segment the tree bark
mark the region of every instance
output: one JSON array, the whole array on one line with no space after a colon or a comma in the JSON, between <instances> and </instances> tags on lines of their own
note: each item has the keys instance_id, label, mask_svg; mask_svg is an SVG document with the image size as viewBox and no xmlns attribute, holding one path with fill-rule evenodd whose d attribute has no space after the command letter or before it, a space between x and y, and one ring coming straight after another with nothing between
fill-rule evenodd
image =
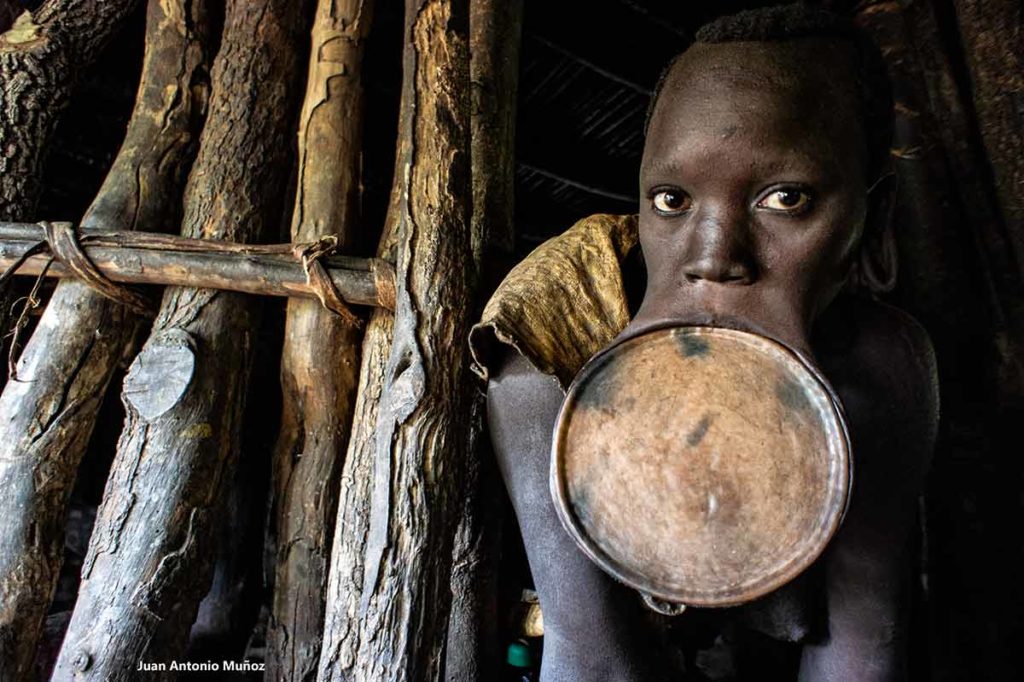
<instances>
[{"instance_id":1,"label":"tree bark","mask_svg":"<svg viewBox=\"0 0 1024 682\"><path fill-rule=\"evenodd\" d=\"M360 329L310 301L290 300L288 305L281 373L283 395L281 431L275 448L273 478L277 552L273 603L267 638L267 678L299 682L315 679L321 646L331 542L337 510L338 484L350 428L358 381ZM372 0L320 0L314 21L307 90L299 125L298 182L292 225L292 241L309 241L335 234L342 249L351 246L358 216L363 105L361 70L364 49L372 18Z\"/></svg>"},{"instance_id":2,"label":"tree bark","mask_svg":"<svg viewBox=\"0 0 1024 682\"><path fill-rule=\"evenodd\" d=\"M79 74L90 64L122 25L124 20L137 4L137 0L48 0L32 13L22 12L6 32L0 35L0 221L31 220L38 200L46 148Z\"/></svg>"},{"instance_id":3,"label":"tree bark","mask_svg":"<svg viewBox=\"0 0 1024 682\"><path fill-rule=\"evenodd\" d=\"M353 668L360 635L348 626L357 613L359 598L353 582L363 574L363 556L354 550L368 531L375 442L374 436L384 382L386 365L394 334L394 314L383 310L375 310L371 316L363 339L358 385L351 431L340 482L337 514L332 541L321 649L317 675L318 680L348 680L345 671ZM402 87L394 174L388 209L377 253L378 258L391 260L395 258L399 226L404 214L404 201L408 184L406 170L411 154L413 97L412 78L404 78ZM407 49L404 56L404 70L408 74L412 59ZM409 32L408 10L405 34Z\"/></svg>"},{"instance_id":4,"label":"tree bark","mask_svg":"<svg viewBox=\"0 0 1024 682\"><path fill-rule=\"evenodd\" d=\"M469 226L468 89L467 3L415 0L407 4L404 89L408 95L400 135L409 135L407 152L403 143L398 166L407 180L400 200L396 308L393 341L381 382L361 377L361 388L381 386L375 431L356 431L345 469L332 567L329 602L319 674L321 679L389 680L437 680L442 674L450 595L451 550L459 504L456 498L468 443L466 418L468 379L465 339L472 305ZM364 349L364 369L379 371L378 359ZM369 485L353 487L353 481L369 475ZM355 438L373 439L370 447Z\"/></svg>"},{"instance_id":5,"label":"tree bark","mask_svg":"<svg viewBox=\"0 0 1024 682\"><path fill-rule=\"evenodd\" d=\"M514 247L514 146L518 64L523 4L521 0L470 0L470 35L472 98L471 125L472 199L471 237L474 267L479 294L476 311L504 275ZM462 508L454 545L451 583L452 605L446 648L445 677L448 682L469 682L499 675L497 586L501 539L502 488L483 427L484 403L481 392L473 392L466 420L471 425L470 442L464 475Z\"/></svg>"},{"instance_id":6,"label":"tree bark","mask_svg":"<svg viewBox=\"0 0 1024 682\"><path fill-rule=\"evenodd\" d=\"M134 315L80 283L71 281L60 284L17 365L17 378L9 381L0 396L0 515L9 521L0 526L0 679L18 679L27 674L61 566L67 505L80 463L111 376L131 348L138 324ZM135 108L122 147L83 223L132 230L140 221L168 228L177 224L182 185L195 151L195 139L205 111L208 59L204 3L150 1L147 18L147 50Z\"/></svg>"},{"instance_id":7,"label":"tree bark","mask_svg":"<svg viewBox=\"0 0 1024 682\"><path fill-rule=\"evenodd\" d=\"M171 288L166 291L152 333L126 377L122 397L128 413L83 568L79 598L54 671L58 679L136 680L139 663L166 663L183 652L197 607L209 584L216 532L225 502L222 490L232 479L238 456L242 402L250 362L253 328L258 316L258 302L240 295L208 290ZM290 0L233 0L227 4L224 33L213 71L209 118L202 133L199 154L185 189L183 232L186 236L247 242L257 240L278 222L282 186L286 177L293 104L296 100L301 36L306 28L303 3ZM159 680L175 676L170 670L154 674Z\"/></svg>"}]
</instances>

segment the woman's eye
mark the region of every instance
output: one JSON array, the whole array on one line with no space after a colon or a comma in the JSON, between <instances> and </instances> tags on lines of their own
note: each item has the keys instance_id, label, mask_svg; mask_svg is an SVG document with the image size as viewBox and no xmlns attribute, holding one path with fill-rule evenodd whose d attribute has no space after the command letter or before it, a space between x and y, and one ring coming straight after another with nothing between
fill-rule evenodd
<instances>
[{"instance_id":1,"label":"woman's eye","mask_svg":"<svg viewBox=\"0 0 1024 682\"><path fill-rule=\"evenodd\" d=\"M690 200L689 196L684 192L677 190L662 190L655 193L652 198L654 208L658 212L664 214L672 214L681 212L689 208Z\"/></svg>"},{"instance_id":2,"label":"woman's eye","mask_svg":"<svg viewBox=\"0 0 1024 682\"><path fill-rule=\"evenodd\" d=\"M811 198L806 192L796 189L779 189L771 192L763 198L757 204L758 207L777 211L794 213L800 211L809 205Z\"/></svg>"}]
</instances>

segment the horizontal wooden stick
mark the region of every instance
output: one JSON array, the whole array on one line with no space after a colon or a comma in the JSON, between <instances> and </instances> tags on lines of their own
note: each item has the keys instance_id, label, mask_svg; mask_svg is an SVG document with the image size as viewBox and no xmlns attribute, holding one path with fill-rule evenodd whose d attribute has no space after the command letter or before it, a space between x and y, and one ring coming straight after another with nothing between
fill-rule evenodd
<instances>
[{"instance_id":1,"label":"horizontal wooden stick","mask_svg":"<svg viewBox=\"0 0 1024 682\"><path fill-rule=\"evenodd\" d=\"M253 245L138 232L119 232L84 229L79 232L82 248L98 269L109 279L117 283L170 285L227 290L259 295L317 298L313 288L309 283L301 259L294 254L295 244ZM381 259L331 256L320 259L339 295L348 303L394 309L394 267ZM44 229L38 224L0 222L0 271L17 263L36 244L45 241ZM37 276L45 271L47 276L68 277L74 275L56 259L47 270L48 253L28 257L15 274Z\"/></svg>"}]
</instances>

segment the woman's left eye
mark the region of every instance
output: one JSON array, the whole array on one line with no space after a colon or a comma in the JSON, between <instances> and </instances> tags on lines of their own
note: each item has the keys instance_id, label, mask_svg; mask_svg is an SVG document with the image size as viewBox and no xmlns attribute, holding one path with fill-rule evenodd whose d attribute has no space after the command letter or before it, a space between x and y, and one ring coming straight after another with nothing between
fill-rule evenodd
<instances>
[{"instance_id":1,"label":"woman's left eye","mask_svg":"<svg viewBox=\"0 0 1024 682\"><path fill-rule=\"evenodd\" d=\"M810 195L800 189L787 188L774 190L758 201L757 206L761 208L766 208L775 211L794 213L799 212L806 208L809 204L811 200Z\"/></svg>"}]
</instances>

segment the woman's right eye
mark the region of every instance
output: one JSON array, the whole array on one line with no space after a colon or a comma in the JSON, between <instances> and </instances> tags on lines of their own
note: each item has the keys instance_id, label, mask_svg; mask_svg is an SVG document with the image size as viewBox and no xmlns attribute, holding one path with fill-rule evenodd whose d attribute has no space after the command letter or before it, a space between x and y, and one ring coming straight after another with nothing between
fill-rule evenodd
<instances>
[{"instance_id":1,"label":"woman's right eye","mask_svg":"<svg viewBox=\"0 0 1024 682\"><path fill-rule=\"evenodd\" d=\"M663 189L655 192L652 197L653 206L656 212L666 215L673 215L681 213L689 209L690 205L690 197L684 192L680 190L668 189Z\"/></svg>"}]
</instances>

